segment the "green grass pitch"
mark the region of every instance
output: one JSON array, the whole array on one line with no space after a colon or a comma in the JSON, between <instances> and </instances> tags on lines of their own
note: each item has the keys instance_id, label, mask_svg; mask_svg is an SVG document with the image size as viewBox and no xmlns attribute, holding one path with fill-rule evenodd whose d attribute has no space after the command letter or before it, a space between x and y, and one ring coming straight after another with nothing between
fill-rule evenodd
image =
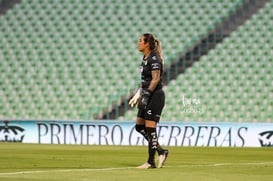
<instances>
[{"instance_id":1,"label":"green grass pitch","mask_svg":"<svg viewBox=\"0 0 273 181\"><path fill-rule=\"evenodd\" d=\"M158 181L205 180L220 180L245 181L258 180L266 181L273 180L273 148L231 148L187 147L168 147L170 154L163 169L136 169L135 167L145 162L147 158L147 148L144 146L105 146L83 145L47 145L31 144L9 143L0 143L0 181L18 180L22 181L41 180L52 181L50 180L71 181L149 181L155 180Z\"/></svg>"}]
</instances>

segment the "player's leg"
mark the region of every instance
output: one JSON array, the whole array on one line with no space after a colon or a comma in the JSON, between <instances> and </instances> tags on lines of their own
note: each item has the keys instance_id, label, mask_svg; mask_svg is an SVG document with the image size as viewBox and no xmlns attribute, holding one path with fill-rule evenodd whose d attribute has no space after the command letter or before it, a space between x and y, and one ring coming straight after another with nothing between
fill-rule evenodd
<instances>
[{"instance_id":1,"label":"player's leg","mask_svg":"<svg viewBox=\"0 0 273 181\"><path fill-rule=\"evenodd\" d=\"M155 92L151 99L150 103L148 105L146 110L143 110L139 109L138 113L138 117L136 125L136 129L139 133L143 135L148 142L148 149L149 157L147 163L146 163L138 168L153 168L155 167L155 163L154 159L156 151L158 152L159 158L158 166L160 169L163 165L168 155L168 150L163 149L158 142L158 139L156 129L157 124L159 121L161 113L165 103L165 96L163 91L161 90L160 90ZM143 124L143 119L145 122L145 127Z\"/></svg>"},{"instance_id":2,"label":"player's leg","mask_svg":"<svg viewBox=\"0 0 273 181\"><path fill-rule=\"evenodd\" d=\"M155 155L157 148L158 141L157 140L156 126L156 122L154 121L149 121L145 120L145 136L147 136L148 144L148 158L147 162L137 168L145 168L143 169L152 168L156 168L155 161Z\"/></svg>"},{"instance_id":3,"label":"player's leg","mask_svg":"<svg viewBox=\"0 0 273 181\"><path fill-rule=\"evenodd\" d=\"M140 117L137 117L135 128L137 132L139 132L142 136L143 134L143 136L148 142L148 136L146 132L145 123L145 119Z\"/></svg>"},{"instance_id":4,"label":"player's leg","mask_svg":"<svg viewBox=\"0 0 273 181\"><path fill-rule=\"evenodd\" d=\"M138 117L137 118L135 128L137 132L139 132L149 143L149 140L147 132L145 126L145 119ZM157 151L159 155L163 152L164 149L162 148L158 142L157 143L157 149L158 147Z\"/></svg>"},{"instance_id":5,"label":"player's leg","mask_svg":"<svg viewBox=\"0 0 273 181\"><path fill-rule=\"evenodd\" d=\"M156 126L157 125L155 121L150 120L146 120L145 123L146 130L148 137L148 160L147 162L155 167L155 154L158 148L158 139L157 135Z\"/></svg>"},{"instance_id":6,"label":"player's leg","mask_svg":"<svg viewBox=\"0 0 273 181\"><path fill-rule=\"evenodd\" d=\"M155 92L151 100L151 104L149 108L148 106L147 113L149 113L145 115L147 120L145 121L146 127L155 127L156 129L156 124L159 122L161 115L163 109L165 104L165 95L163 90L159 90ZM157 151L159 156L158 159L158 167L161 168L162 168L168 156L169 152L168 150L164 149L160 146L158 142L157 143ZM149 120L151 121L146 121Z\"/></svg>"},{"instance_id":7,"label":"player's leg","mask_svg":"<svg viewBox=\"0 0 273 181\"><path fill-rule=\"evenodd\" d=\"M146 140L148 141L149 139L145 125L145 120L144 118L145 114L145 110L143 109L138 109L137 117L136 122L135 128L137 132L138 132L142 135L143 135ZM136 168L146 169L151 168L155 168L155 164L153 163L146 162L142 165Z\"/></svg>"}]
</instances>

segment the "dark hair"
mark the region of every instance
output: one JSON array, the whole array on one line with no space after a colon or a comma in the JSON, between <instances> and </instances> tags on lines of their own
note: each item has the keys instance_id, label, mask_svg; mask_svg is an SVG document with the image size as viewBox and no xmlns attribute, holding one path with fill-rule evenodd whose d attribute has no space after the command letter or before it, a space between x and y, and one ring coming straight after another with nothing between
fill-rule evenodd
<instances>
[{"instance_id":1,"label":"dark hair","mask_svg":"<svg viewBox=\"0 0 273 181\"><path fill-rule=\"evenodd\" d=\"M143 34L144 40L145 43L149 43L150 47L151 52L152 51L156 51L154 52L158 53L162 60L162 63L164 63L163 55L161 46L161 42L160 41L156 39L154 35L150 33L145 33Z\"/></svg>"},{"instance_id":2,"label":"dark hair","mask_svg":"<svg viewBox=\"0 0 273 181\"><path fill-rule=\"evenodd\" d=\"M147 43L149 43L150 47L150 49L151 51L155 49L156 45L156 39L154 35L149 33L145 33L144 35L143 33L144 38L144 42Z\"/></svg>"}]
</instances>

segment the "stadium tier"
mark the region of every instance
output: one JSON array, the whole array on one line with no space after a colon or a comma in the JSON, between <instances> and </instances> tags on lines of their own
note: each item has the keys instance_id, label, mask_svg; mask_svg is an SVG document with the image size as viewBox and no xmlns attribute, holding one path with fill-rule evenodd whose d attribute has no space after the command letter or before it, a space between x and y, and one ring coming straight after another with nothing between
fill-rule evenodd
<instances>
[{"instance_id":1,"label":"stadium tier","mask_svg":"<svg viewBox=\"0 0 273 181\"><path fill-rule=\"evenodd\" d=\"M138 67L140 63L141 56L137 51L137 41L143 32L153 32L162 42L166 60L166 67L168 67L172 57L190 47L210 30L223 17L227 16L229 12L241 4L243 0L235 0L223 2L214 0L198 1L182 0L184 1L173 0L166 2L159 0L148 1L144 0L134 1L119 0L115 1L99 0L95 1L73 0L56 1L50 0L23 0L0 18L0 36L1 84L0 114L2 118L39 119L93 119L93 114L101 114L104 109L111 108L112 101L118 102L122 96L128 95L130 89L134 89L139 79ZM184 78L178 78L176 83L172 83L167 87L175 92L167 91L167 104L163 119L180 120L185 118L187 120L196 118L181 116L179 112L181 105L171 103L173 97L178 96L181 101L181 88L172 88L172 84L180 84L185 87ZM209 119L210 116L198 117L198 120ZM205 98L200 96L203 107ZM201 92L197 91L196 95L198 99ZM205 113L212 112L206 107ZM183 76L193 77L187 73ZM190 85L191 79L186 78ZM208 57L209 62L213 60ZM186 95L193 95L182 92Z\"/></svg>"},{"instance_id":2,"label":"stadium tier","mask_svg":"<svg viewBox=\"0 0 273 181\"><path fill-rule=\"evenodd\" d=\"M273 69L273 43L272 39L273 35L273 15L272 11L273 5L272 1L262 9L249 20L244 23L238 30L233 33L207 55L204 56L183 74L177 77L177 79L172 81L165 87L166 93L166 106L162 116L163 120L203 121L250 122L272 122L273 116ZM123 118L129 119L136 115L135 110L127 113Z\"/></svg>"}]
</instances>

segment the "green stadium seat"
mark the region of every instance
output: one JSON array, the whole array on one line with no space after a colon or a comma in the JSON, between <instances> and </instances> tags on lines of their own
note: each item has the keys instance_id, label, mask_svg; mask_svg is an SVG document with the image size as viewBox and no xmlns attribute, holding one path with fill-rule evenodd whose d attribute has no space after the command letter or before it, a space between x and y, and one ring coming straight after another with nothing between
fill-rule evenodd
<instances>
[{"instance_id":1,"label":"green stadium seat","mask_svg":"<svg viewBox=\"0 0 273 181\"><path fill-rule=\"evenodd\" d=\"M215 51L210 52L209 55L203 58L200 63L187 70L186 75L182 76L176 80L175 84L173 80L169 85L166 92L168 96L166 108L162 118L165 120L179 119L179 113L176 111L181 111L182 107L177 101L177 97L173 93L176 89L172 86L180 87L177 91L181 94L192 94L196 92L198 96L202 97L203 102L207 105L204 105L205 111L204 115L200 115L202 121L206 120L211 121L219 120L224 121L255 122L260 121L262 122L271 120L272 116L266 108L268 105L267 101L259 102L262 100L269 100L268 95L272 96L268 84L272 84L272 77L270 73L271 67L271 62L267 55L271 52L269 48L265 47L264 43L251 45L254 42L261 41L259 42L268 41L267 38L262 38L256 39L260 34L255 33L256 28L249 34L243 34L247 28L253 26L253 22L260 19L259 17L263 17L263 11L250 21L238 31L235 33L220 46L217 47ZM212 86L212 88L204 91L197 90L203 84L198 81L204 81L206 86ZM195 115L191 115L183 114L183 120L195 121ZM223 68L226 78L224 84L223 83L222 76ZM249 47L241 46L242 40ZM202 73L202 77L196 76L194 75L199 73ZM258 23L254 23L254 27L262 25ZM178 109L173 106L168 106L174 104L178 105ZM261 28L260 30L270 32L265 28ZM205 93L209 95L208 97L200 95ZM222 96L216 96L219 92L220 91ZM261 89L259 87L267 87L269 88ZM195 84L198 88L191 87ZM269 81L265 84L264 79ZM209 59L215 62L208 62ZM260 62L261 56L263 64ZM208 67L208 71L203 67ZM205 64L201 64L203 60ZM268 104L272 105L272 101ZM268 70L265 69L265 64ZM256 57L251 58L253 55ZM239 51L233 51L237 49ZM228 50L226 52L222 50ZM182 87L188 87L186 89ZM170 90L172 93L168 93ZM235 89L230 89L232 87Z\"/></svg>"},{"instance_id":2,"label":"green stadium seat","mask_svg":"<svg viewBox=\"0 0 273 181\"><path fill-rule=\"evenodd\" d=\"M19 4L0 18L0 26L1 30L0 37L0 47L10 62L7 69L3 69L1 77L9 77L8 81L18 88L24 86L24 93L18 92L18 96L30 94L32 98L22 98L25 96L19 96L18 101L24 102L18 106L12 105L13 112L0 111L0 114L10 117L14 114L21 118L61 118L78 119L87 114L92 105L99 107L110 107L109 102L111 92L118 92L124 89L134 89L136 85L136 77L139 77L138 67L142 56L136 50L137 40L141 33L147 31L155 33L163 43L164 52L166 60L193 45L193 41L206 34L213 23L218 19L226 16L230 8L238 7L242 0L234 0L230 2L208 1L198 3L187 0L179 1L173 0L156 4L144 0L132 3L125 1L98 1L90 3L82 0L72 1L33 1L23 0ZM187 91L195 91L196 95L203 98L203 94L209 91L213 93L213 89L208 89L204 81L214 78L212 84L221 85L215 82L222 77L206 76L209 69L203 69L205 76L198 76L199 71L193 69L196 76L186 76L188 82L184 81L183 76L180 80L190 87L181 85L183 93L187 94ZM33 80L23 74L32 69L37 74ZM199 119L198 115L190 115L184 120ZM176 116L168 115L174 120L183 116L179 113L174 113ZM106 84L111 85L110 90L105 86L105 80L109 80ZM11 74L16 73L20 76L19 80ZM179 97L179 92L171 94L171 96ZM198 79L197 87L191 80ZM256 48L261 48L264 42L260 42ZM8 90L4 90L6 95L12 97ZM150 14L148 18L141 14ZM153 18L153 23L149 23L149 19ZM270 48L270 40L266 40ZM150 5L153 9L145 8ZM126 68L120 69L121 64ZM170 61L166 61L166 68ZM26 105L32 101L36 103ZM215 66L214 73L218 72ZM49 91L51 99L47 96ZM56 101L62 103L56 105ZM121 98L117 97L115 102ZM266 36L271 37L272 33ZM148 25L143 28L143 24ZM81 106L82 102L86 106ZM30 108L34 111L29 112ZM264 31L265 27L260 29ZM104 96L96 96L100 94Z\"/></svg>"}]
</instances>

